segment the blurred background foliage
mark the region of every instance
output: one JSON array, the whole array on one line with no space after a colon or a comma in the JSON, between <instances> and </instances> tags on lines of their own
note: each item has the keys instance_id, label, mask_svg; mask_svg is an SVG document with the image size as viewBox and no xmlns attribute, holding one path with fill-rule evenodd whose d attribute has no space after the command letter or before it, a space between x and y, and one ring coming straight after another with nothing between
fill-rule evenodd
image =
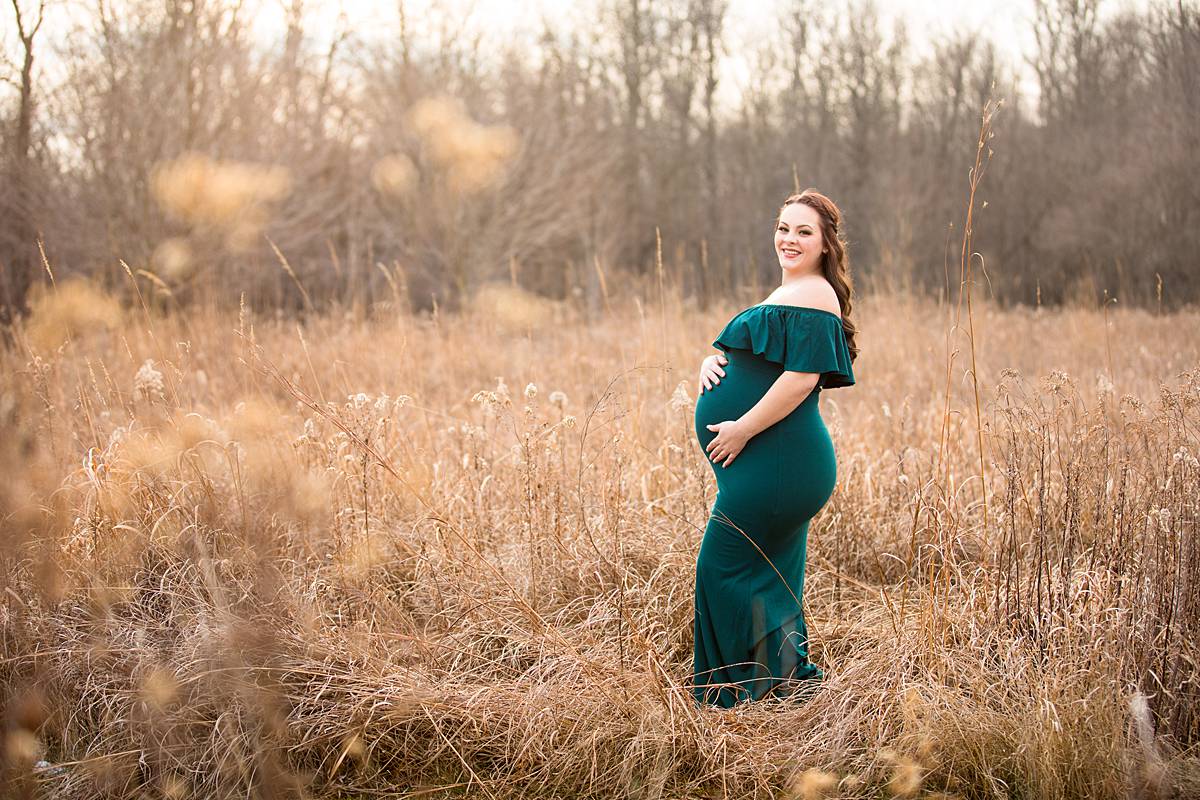
<instances>
[{"instance_id":1,"label":"blurred background foliage","mask_svg":"<svg viewBox=\"0 0 1200 800\"><path fill-rule=\"evenodd\" d=\"M458 7L391 5L385 30L362 31L343 16L330 29L313 0L283 0L279 36L264 37L255 22L266 4L225 0L121 0L75 4L67 11L33 0L6 0L1 101L3 191L0 195L0 303L6 317L28 305L31 285L48 279L37 241L59 271L94 275L126 293L133 273L146 294L174 303L245 300L256 308L460 305L480 287L498 282L541 296L601 308L609 291L656 285L657 230L668 277L701 304L777 280L770 233L774 211L793 187L815 186L841 204L860 289L901 289L946 296L957 269L961 221L981 109L988 96L1004 97L974 242L986 265L985 292L1000 303L1098 302L1103 296L1163 309L1194 302L1200 282L1194 255L1200 247L1198 94L1200 9L1183 0L1112 10L1101 0L1033 0L1028 56L961 27L916 49L904 20L858 0L777 0L778 12L747 46L731 34L725 0L608 0L529 22L524 36L492 35ZM732 86L730 63L749 71L745 90Z\"/></svg>"}]
</instances>

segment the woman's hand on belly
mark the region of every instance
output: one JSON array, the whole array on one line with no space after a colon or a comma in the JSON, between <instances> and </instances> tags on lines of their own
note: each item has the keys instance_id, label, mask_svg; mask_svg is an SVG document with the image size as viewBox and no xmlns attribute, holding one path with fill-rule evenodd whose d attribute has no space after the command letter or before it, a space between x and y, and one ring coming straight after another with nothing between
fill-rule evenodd
<instances>
[{"instance_id":1,"label":"woman's hand on belly","mask_svg":"<svg viewBox=\"0 0 1200 800\"><path fill-rule=\"evenodd\" d=\"M705 358L702 362L699 379L698 391L701 395L706 390L720 383L720 377L725 377L725 372L721 367L728 363L727 357L722 354L714 354Z\"/></svg>"},{"instance_id":2,"label":"woman's hand on belly","mask_svg":"<svg viewBox=\"0 0 1200 800\"><path fill-rule=\"evenodd\" d=\"M718 423L707 425L708 430L717 432L717 436L711 441L706 449L711 460L715 463L723 462L722 467L728 467L742 450L753 434L747 425L739 420L729 420Z\"/></svg>"}]
</instances>

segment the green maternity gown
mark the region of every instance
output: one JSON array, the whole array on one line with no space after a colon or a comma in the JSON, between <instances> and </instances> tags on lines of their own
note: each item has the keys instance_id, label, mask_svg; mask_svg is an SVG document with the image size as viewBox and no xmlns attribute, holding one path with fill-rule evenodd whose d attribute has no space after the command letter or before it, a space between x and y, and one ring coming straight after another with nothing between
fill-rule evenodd
<instances>
[{"instance_id":1,"label":"green maternity gown","mask_svg":"<svg viewBox=\"0 0 1200 800\"><path fill-rule=\"evenodd\" d=\"M819 411L820 390L854 385L851 359L840 317L828 311L800 306L761 303L735 315L712 344L726 352L728 360L720 383L700 394L695 410L695 431L704 452L716 434L705 426L738 418L756 404L784 370L820 373L818 385L791 414L750 439L728 468L708 460L715 473L718 492L697 558L694 630L694 696L697 703L729 707L742 700L787 696L819 682L824 672L808 661L808 635L801 609L809 522L830 498L836 482L836 457L831 439Z\"/></svg>"}]
</instances>

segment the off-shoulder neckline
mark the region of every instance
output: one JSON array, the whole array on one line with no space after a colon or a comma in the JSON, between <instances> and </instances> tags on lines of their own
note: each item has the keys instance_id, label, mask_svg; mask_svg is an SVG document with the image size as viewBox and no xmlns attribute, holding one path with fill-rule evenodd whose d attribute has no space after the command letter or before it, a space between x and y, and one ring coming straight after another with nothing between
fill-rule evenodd
<instances>
[{"instance_id":1,"label":"off-shoulder neckline","mask_svg":"<svg viewBox=\"0 0 1200 800\"><path fill-rule=\"evenodd\" d=\"M755 308L782 308L816 312L828 315L836 319L841 323L842 317L836 313L815 307L786 304L772 303L760 303L749 307L738 313L744 313Z\"/></svg>"}]
</instances>

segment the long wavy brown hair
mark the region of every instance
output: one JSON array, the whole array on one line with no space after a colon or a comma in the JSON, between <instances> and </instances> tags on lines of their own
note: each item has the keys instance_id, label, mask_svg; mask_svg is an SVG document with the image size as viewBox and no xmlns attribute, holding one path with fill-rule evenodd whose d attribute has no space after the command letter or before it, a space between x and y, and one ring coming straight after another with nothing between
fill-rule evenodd
<instances>
[{"instance_id":1,"label":"long wavy brown hair","mask_svg":"<svg viewBox=\"0 0 1200 800\"><path fill-rule=\"evenodd\" d=\"M787 206L794 203L802 203L816 210L820 218L823 239L829 251L823 255L820 267L824 276L834 289L839 301L844 331L852 361L858 356L858 348L856 342L857 329L850 317L853 297L853 285L845 242L840 235L842 216L840 211L832 200L812 187L802 192L788 196L780 209L780 215Z\"/></svg>"}]
</instances>

